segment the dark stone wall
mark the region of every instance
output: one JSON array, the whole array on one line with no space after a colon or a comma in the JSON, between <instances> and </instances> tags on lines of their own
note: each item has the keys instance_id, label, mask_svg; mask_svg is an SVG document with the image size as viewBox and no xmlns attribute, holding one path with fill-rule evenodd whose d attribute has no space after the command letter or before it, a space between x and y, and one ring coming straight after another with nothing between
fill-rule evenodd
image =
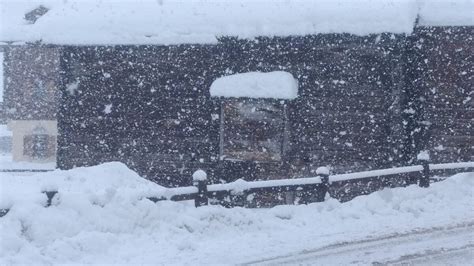
<instances>
[{"instance_id":1,"label":"dark stone wall","mask_svg":"<svg viewBox=\"0 0 474 266\"><path fill-rule=\"evenodd\" d=\"M422 131L418 142L421 149L426 149L430 151L434 162L474 161L474 75L474 27L437 27L435 28L418 28L415 32L417 39L413 47L416 55L418 74L415 83L420 92L417 102L420 107L419 127Z\"/></svg>"},{"instance_id":2,"label":"dark stone wall","mask_svg":"<svg viewBox=\"0 0 474 266\"><path fill-rule=\"evenodd\" d=\"M41 45L10 45L4 47L4 74L5 78L4 87L4 102L3 111L7 120L11 119L16 120L52 120L56 119L57 106L58 100L58 90L60 78L60 48L51 46Z\"/></svg>"},{"instance_id":3,"label":"dark stone wall","mask_svg":"<svg viewBox=\"0 0 474 266\"><path fill-rule=\"evenodd\" d=\"M164 185L189 185L192 172L199 168L207 170L214 181L230 181L237 178L254 179L277 178L312 175L315 168L330 164L336 172L352 171L396 165L402 161L403 129L400 103L404 84L403 73L403 53L406 44L404 37L387 34L362 37L344 34L299 37L244 39L222 38L217 45L80 47L63 47L61 64L62 74L61 100L58 118L59 125L58 164L60 168L88 165L115 160L122 161L145 177ZM292 73L299 83L299 98L289 102L289 147L283 161L264 163L219 161L219 121L211 117L220 114L220 100L210 98L209 87L215 79L229 74L256 71L266 72L280 70ZM111 113L105 111L111 103Z\"/></svg>"},{"instance_id":4,"label":"dark stone wall","mask_svg":"<svg viewBox=\"0 0 474 266\"><path fill-rule=\"evenodd\" d=\"M60 167L65 168L82 165L91 165L113 160L122 161L145 177L166 185L180 185L187 184L193 171L198 167L208 168L211 152L210 121L211 105L208 89L220 66L215 66L215 62L221 62L219 52L214 46L176 46L170 47L142 46L140 47L68 47L64 49L63 63L65 71L62 99L58 120L60 137L58 162ZM79 81L77 90L68 90L66 85ZM112 104L111 112L107 115L104 111L107 104ZM205 160L200 164L199 159Z\"/></svg>"},{"instance_id":5,"label":"dark stone wall","mask_svg":"<svg viewBox=\"0 0 474 266\"><path fill-rule=\"evenodd\" d=\"M4 101L0 102L0 124L5 124L6 122L6 115ZM0 86L4 86L6 78L4 74L3 76L2 74L3 78L4 79L0 80L1 84ZM4 45L0 44L0 53L4 54L4 49L5 49ZM4 67L5 61L1 61L0 64L2 64L2 70ZM2 89L4 89L3 87Z\"/></svg>"},{"instance_id":6,"label":"dark stone wall","mask_svg":"<svg viewBox=\"0 0 474 266\"><path fill-rule=\"evenodd\" d=\"M3 108L7 119L58 119L60 135L58 139L58 166L64 169L113 161L122 161L142 176L167 186L189 185L192 172L199 168L205 169L215 183L243 178L248 180L311 176L318 166L330 165L335 173L372 169L413 163L419 150L430 150L433 162L474 161L473 122L474 118L473 65L473 27L417 27L411 36L384 34L360 37L347 34L333 34L299 37L240 39L230 37L222 38L217 45L138 46L54 46L35 44L2 47L5 54L5 99ZM209 87L215 79L229 74L256 71L266 72L280 70L292 73L299 83L299 98L284 103L288 108L288 146L281 161L264 162L219 161L219 128L222 100L209 97Z\"/></svg>"}]
</instances>

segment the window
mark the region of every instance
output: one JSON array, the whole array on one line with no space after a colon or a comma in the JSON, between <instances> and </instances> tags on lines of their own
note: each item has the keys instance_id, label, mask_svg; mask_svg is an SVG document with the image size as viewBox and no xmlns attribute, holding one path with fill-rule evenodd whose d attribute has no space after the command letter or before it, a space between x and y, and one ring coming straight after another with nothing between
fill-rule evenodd
<instances>
[{"instance_id":1,"label":"window","mask_svg":"<svg viewBox=\"0 0 474 266\"><path fill-rule=\"evenodd\" d=\"M45 159L54 156L56 147L56 137L46 134L44 128L39 127L34 130L33 134L24 136L24 152L23 150L24 155L28 156L35 159Z\"/></svg>"},{"instance_id":2,"label":"window","mask_svg":"<svg viewBox=\"0 0 474 266\"><path fill-rule=\"evenodd\" d=\"M287 106L285 101L272 100L268 99L227 99L221 101L220 144L220 159L225 160L264 161L281 161L284 154L287 141L287 134L288 130L287 121Z\"/></svg>"},{"instance_id":3,"label":"window","mask_svg":"<svg viewBox=\"0 0 474 266\"><path fill-rule=\"evenodd\" d=\"M288 118L287 103L298 96L298 83L291 73L280 71L272 72L253 72L239 73L218 78L210 86L210 96L220 98L220 133L219 154L221 160L233 160L263 162L282 161L285 154L288 140Z\"/></svg>"}]
</instances>

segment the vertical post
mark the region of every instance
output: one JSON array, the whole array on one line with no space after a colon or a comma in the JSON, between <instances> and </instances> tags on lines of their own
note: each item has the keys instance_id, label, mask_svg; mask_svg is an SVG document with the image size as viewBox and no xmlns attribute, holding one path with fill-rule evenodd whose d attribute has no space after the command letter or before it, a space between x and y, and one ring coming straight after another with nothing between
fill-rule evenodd
<instances>
[{"instance_id":1,"label":"vertical post","mask_svg":"<svg viewBox=\"0 0 474 266\"><path fill-rule=\"evenodd\" d=\"M195 198L195 207L198 207L208 205L207 188L207 174L202 170L198 170L193 173L193 185L197 187L198 191L198 193Z\"/></svg>"},{"instance_id":2,"label":"vertical post","mask_svg":"<svg viewBox=\"0 0 474 266\"><path fill-rule=\"evenodd\" d=\"M307 204L307 203L305 195L303 188L304 187L297 187L295 192L295 196L293 200L293 204Z\"/></svg>"},{"instance_id":3,"label":"vertical post","mask_svg":"<svg viewBox=\"0 0 474 266\"><path fill-rule=\"evenodd\" d=\"M47 207L51 206L53 197L57 194L58 191L42 191L42 193L45 193L47 197L47 202L46 207Z\"/></svg>"},{"instance_id":4,"label":"vertical post","mask_svg":"<svg viewBox=\"0 0 474 266\"><path fill-rule=\"evenodd\" d=\"M423 166L423 170L419 179L419 186L422 187L429 187L430 183L430 172L429 165L430 157L428 151L421 151L417 156L417 161Z\"/></svg>"},{"instance_id":5,"label":"vertical post","mask_svg":"<svg viewBox=\"0 0 474 266\"><path fill-rule=\"evenodd\" d=\"M220 104L220 115L219 120L220 118L219 129L219 154L218 159L220 162L223 158L224 154L224 116L225 114L224 109L225 105L221 99Z\"/></svg>"},{"instance_id":6,"label":"vertical post","mask_svg":"<svg viewBox=\"0 0 474 266\"><path fill-rule=\"evenodd\" d=\"M4 216L8 213L10 209L0 209L0 218Z\"/></svg>"},{"instance_id":7,"label":"vertical post","mask_svg":"<svg viewBox=\"0 0 474 266\"><path fill-rule=\"evenodd\" d=\"M318 193L318 202L322 202L324 201L329 188L329 169L326 167L319 167L316 169L316 173L321 179L322 184L321 185L321 191L322 192Z\"/></svg>"}]
</instances>

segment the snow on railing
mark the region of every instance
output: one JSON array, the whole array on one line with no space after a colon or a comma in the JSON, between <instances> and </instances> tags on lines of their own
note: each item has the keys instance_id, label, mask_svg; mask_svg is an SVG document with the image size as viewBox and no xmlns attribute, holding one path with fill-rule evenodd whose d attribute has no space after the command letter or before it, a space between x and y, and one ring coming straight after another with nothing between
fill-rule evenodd
<instances>
[{"instance_id":1,"label":"snow on railing","mask_svg":"<svg viewBox=\"0 0 474 266\"><path fill-rule=\"evenodd\" d=\"M251 189L264 188L274 187L293 186L297 186L315 184L322 184L321 178L318 176L316 177L301 178L289 179L273 180L257 181L246 181L242 179L239 179L233 182L225 184L218 184L208 185L208 191L213 192L225 190L232 190L238 192L240 192Z\"/></svg>"},{"instance_id":2,"label":"snow on railing","mask_svg":"<svg viewBox=\"0 0 474 266\"><path fill-rule=\"evenodd\" d=\"M318 189L322 190L322 194L326 193L328 188L332 182L337 182L346 181L376 177L392 176L396 175L419 172L418 178L418 184L422 187L429 187L430 170L445 170L474 168L474 162L447 163L441 164L428 164L429 156L420 156L419 161L422 165L417 165L393 168L382 169L345 174L329 175L328 168L322 167L318 168L317 172L318 176L302 178L273 180L257 181L247 181L240 179L230 183L224 184L212 184L204 186L203 183L207 182L207 177L198 181L201 188L195 186L176 188L170 188L168 194L153 198L153 201L170 199L173 200L180 200L176 197L181 197L183 200L188 199L193 199L196 195L200 195L200 200L194 205L199 206L207 205L207 200L203 198L206 195L211 195L218 193L238 194L247 191L251 191L267 189L279 189L282 191L295 191L305 186L318 185ZM192 192L185 196L181 194L185 190ZM199 170L202 177L202 170Z\"/></svg>"},{"instance_id":3,"label":"snow on railing","mask_svg":"<svg viewBox=\"0 0 474 266\"><path fill-rule=\"evenodd\" d=\"M0 172L15 173L20 173L29 172L33 173L46 172L54 171L54 169L0 169Z\"/></svg>"},{"instance_id":4,"label":"snow on railing","mask_svg":"<svg viewBox=\"0 0 474 266\"><path fill-rule=\"evenodd\" d=\"M389 176L418 172L417 179L419 186L428 188L430 176L433 170L437 171L442 170L465 169L469 171L474 171L474 162L445 163L439 164L430 164L423 158L419 160L421 165L408 166L344 174L329 175L329 170L325 167L321 167L316 170L317 176L313 177L289 179L258 181L246 181L241 179L227 184L207 184L207 175L203 170L198 170L193 176L193 186L174 188L169 188L159 195L147 198L152 201L171 200L175 201L190 200L194 200L196 207L207 205L210 197L218 195L238 195L245 192L269 189L272 191L282 192L295 191L304 191L305 187L312 189L312 192L320 192L317 201L323 201L328 189L333 182L337 182L355 180L367 178ZM46 207L50 206L54 197L59 191L50 189L52 191L42 191L47 197ZM0 217L5 216L9 211L9 209L0 209ZM308 203L303 200L302 203Z\"/></svg>"},{"instance_id":5,"label":"snow on railing","mask_svg":"<svg viewBox=\"0 0 474 266\"><path fill-rule=\"evenodd\" d=\"M429 166L431 170L447 170L451 169L470 168L474 168L474 162L460 162L458 163L451 163L433 164L429 164Z\"/></svg>"},{"instance_id":6,"label":"snow on railing","mask_svg":"<svg viewBox=\"0 0 474 266\"><path fill-rule=\"evenodd\" d=\"M422 171L424 166L420 165L416 165L414 166L410 166L394 168L391 168L376 170L359 172L353 173L333 175L329 177L329 178L331 182L344 181L358 179L373 177L392 175L408 173Z\"/></svg>"},{"instance_id":7,"label":"snow on railing","mask_svg":"<svg viewBox=\"0 0 474 266\"><path fill-rule=\"evenodd\" d=\"M422 187L429 187L430 172L434 170L470 169L474 169L474 162L445 163L441 164L428 164L429 157L424 156L419 158L421 165L417 165L360 172L344 174L330 175L327 168L318 168L317 172L318 176L313 177L275 180L257 181L247 181L240 179L230 183L224 184L213 184L205 186L206 190L205 192L201 189L194 189L202 195L221 192L227 192L236 194L257 189L274 188L282 188L283 191L294 191L300 189L304 186L311 185L321 185L317 188L323 190L324 194L326 193L328 188L332 182L337 182L361 179L375 177L391 176L403 174L419 172L418 179L418 184ZM196 206L208 205L201 197L200 204L196 203ZM183 188L176 188L170 190L178 190Z\"/></svg>"}]
</instances>

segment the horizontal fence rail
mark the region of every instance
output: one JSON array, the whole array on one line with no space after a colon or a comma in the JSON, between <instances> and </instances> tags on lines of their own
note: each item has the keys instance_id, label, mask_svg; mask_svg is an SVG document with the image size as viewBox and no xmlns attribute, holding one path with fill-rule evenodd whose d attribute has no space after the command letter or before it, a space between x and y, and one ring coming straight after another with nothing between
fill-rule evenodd
<instances>
[{"instance_id":1,"label":"horizontal fence rail","mask_svg":"<svg viewBox=\"0 0 474 266\"><path fill-rule=\"evenodd\" d=\"M292 179L269 180L261 181L247 181L240 179L236 181L230 183L224 184L218 184L208 185L208 192L215 192L225 190L232 190L237 192L252 189L264 188L277 187L298 186L307 185L322 184L321 177L317 176L317 177L300 178Z\"/></svg>"},{"instance_id":2,"label":"horizontal fence rail","mask_svg":"<svg viewBox=\"0 0 474 266\"><path fill-rule=\"evenodd\" d=\"M474 168L474 162L461 162L457 163L451 163L433 164L429 164L430 169L433 170L447 170L451 169Z\"/></svg>"},{"instance_id":3,"label":"horizontal fence rail","mask_svg":"<svg viewBox=\"0 0 474 266\"><path fill-rule=\"evenodd\" d=\"M205 194L210 198L220 195L229 196L241 194L245 192L250 193L255 191L268 189L272 191L282 192L303 190L307 186L321 190L325 194L329 185L335 182L350 181L375 177L396 176L403 174L419 173L416 181L421 187L429 187L430 172L436 170L448 170L463 169L469 171L474 171L474 162L447 163L439 164L429 164L420 160L423 165L417 165L360 172L344 174L328 175L323 174L313 177L288 179L257 181L246 181L241 179L227 184L211 184L206 186L207 189ZM154 201L165 200L178 200L178 196L185 200L192 199L202 192L195 186L188 186L190 187L169 188L167 194L149 198ZM185 196L183 191L188 191ZM196 207L201 205L196 203Z\"/></svg>"},{"instance_id":4,"label":"horizontal fence rail","mask_svg":"<svg viewBox=\"0 0 474 266\"><path fill-rule=\"evenodd\" d=\"M377 170L358 172L354 173L342 174L333 175L329 177L330 181L332 182L352 180L373 177L377 177L394 175L407 173L418 172L423 170L423 165L416 165L414 166L410 166L394 168L390 168Z\"/></svg>"},{"instance_id":5,"label":"horizontal fence rail","mask_svg":"<svg viewBox=\"0 0 474 266\"><path fill-rule=\"evenodd\" d=\"M17 173L21 173L30 172L34 173L43 172L50 172L56 170L54 169L0 169L0 172Z\"/></svg>"},{"instance_id":6,"label":"horizontal fence rail","mask_svg":"<svg viewBox=\"0 0 474 266\"><path fill-rule=\"evenodd\" d=\"M393 177L405 174L411 174L416 173L416 178L407 184L417 184L422 187L429 187L430 179L433 171L448 170L453 170L474 171L474 162L445 163L439 164L429 164L427 160L419 160L422 165L417 165L360 172L344 174L329 175L329 170L325 167L321 167L316 170L317 176L304 178L257 181L247 181L240 179L230 183L222 184L207 184L207 176L205 172L201 170L196 171L193 175L193 186L174 188L168 188L163 192L158 195L147 197L146 198L154 202L165 200L179 201L190 200L194 200L196 207L208 205L210 199L215 203L230 207L244 205L235 203L244 201L252 193L277 193L294 192L302 199L296 203L301 204L324 201L326 193L332 184L339 182L356 181L371 178ZM47 198L46 207L50 206L54 197L59 191L43 191ZM0 217L5 216L9 211L9 209L0 209Z\"/></svg>"}]
</instances>

